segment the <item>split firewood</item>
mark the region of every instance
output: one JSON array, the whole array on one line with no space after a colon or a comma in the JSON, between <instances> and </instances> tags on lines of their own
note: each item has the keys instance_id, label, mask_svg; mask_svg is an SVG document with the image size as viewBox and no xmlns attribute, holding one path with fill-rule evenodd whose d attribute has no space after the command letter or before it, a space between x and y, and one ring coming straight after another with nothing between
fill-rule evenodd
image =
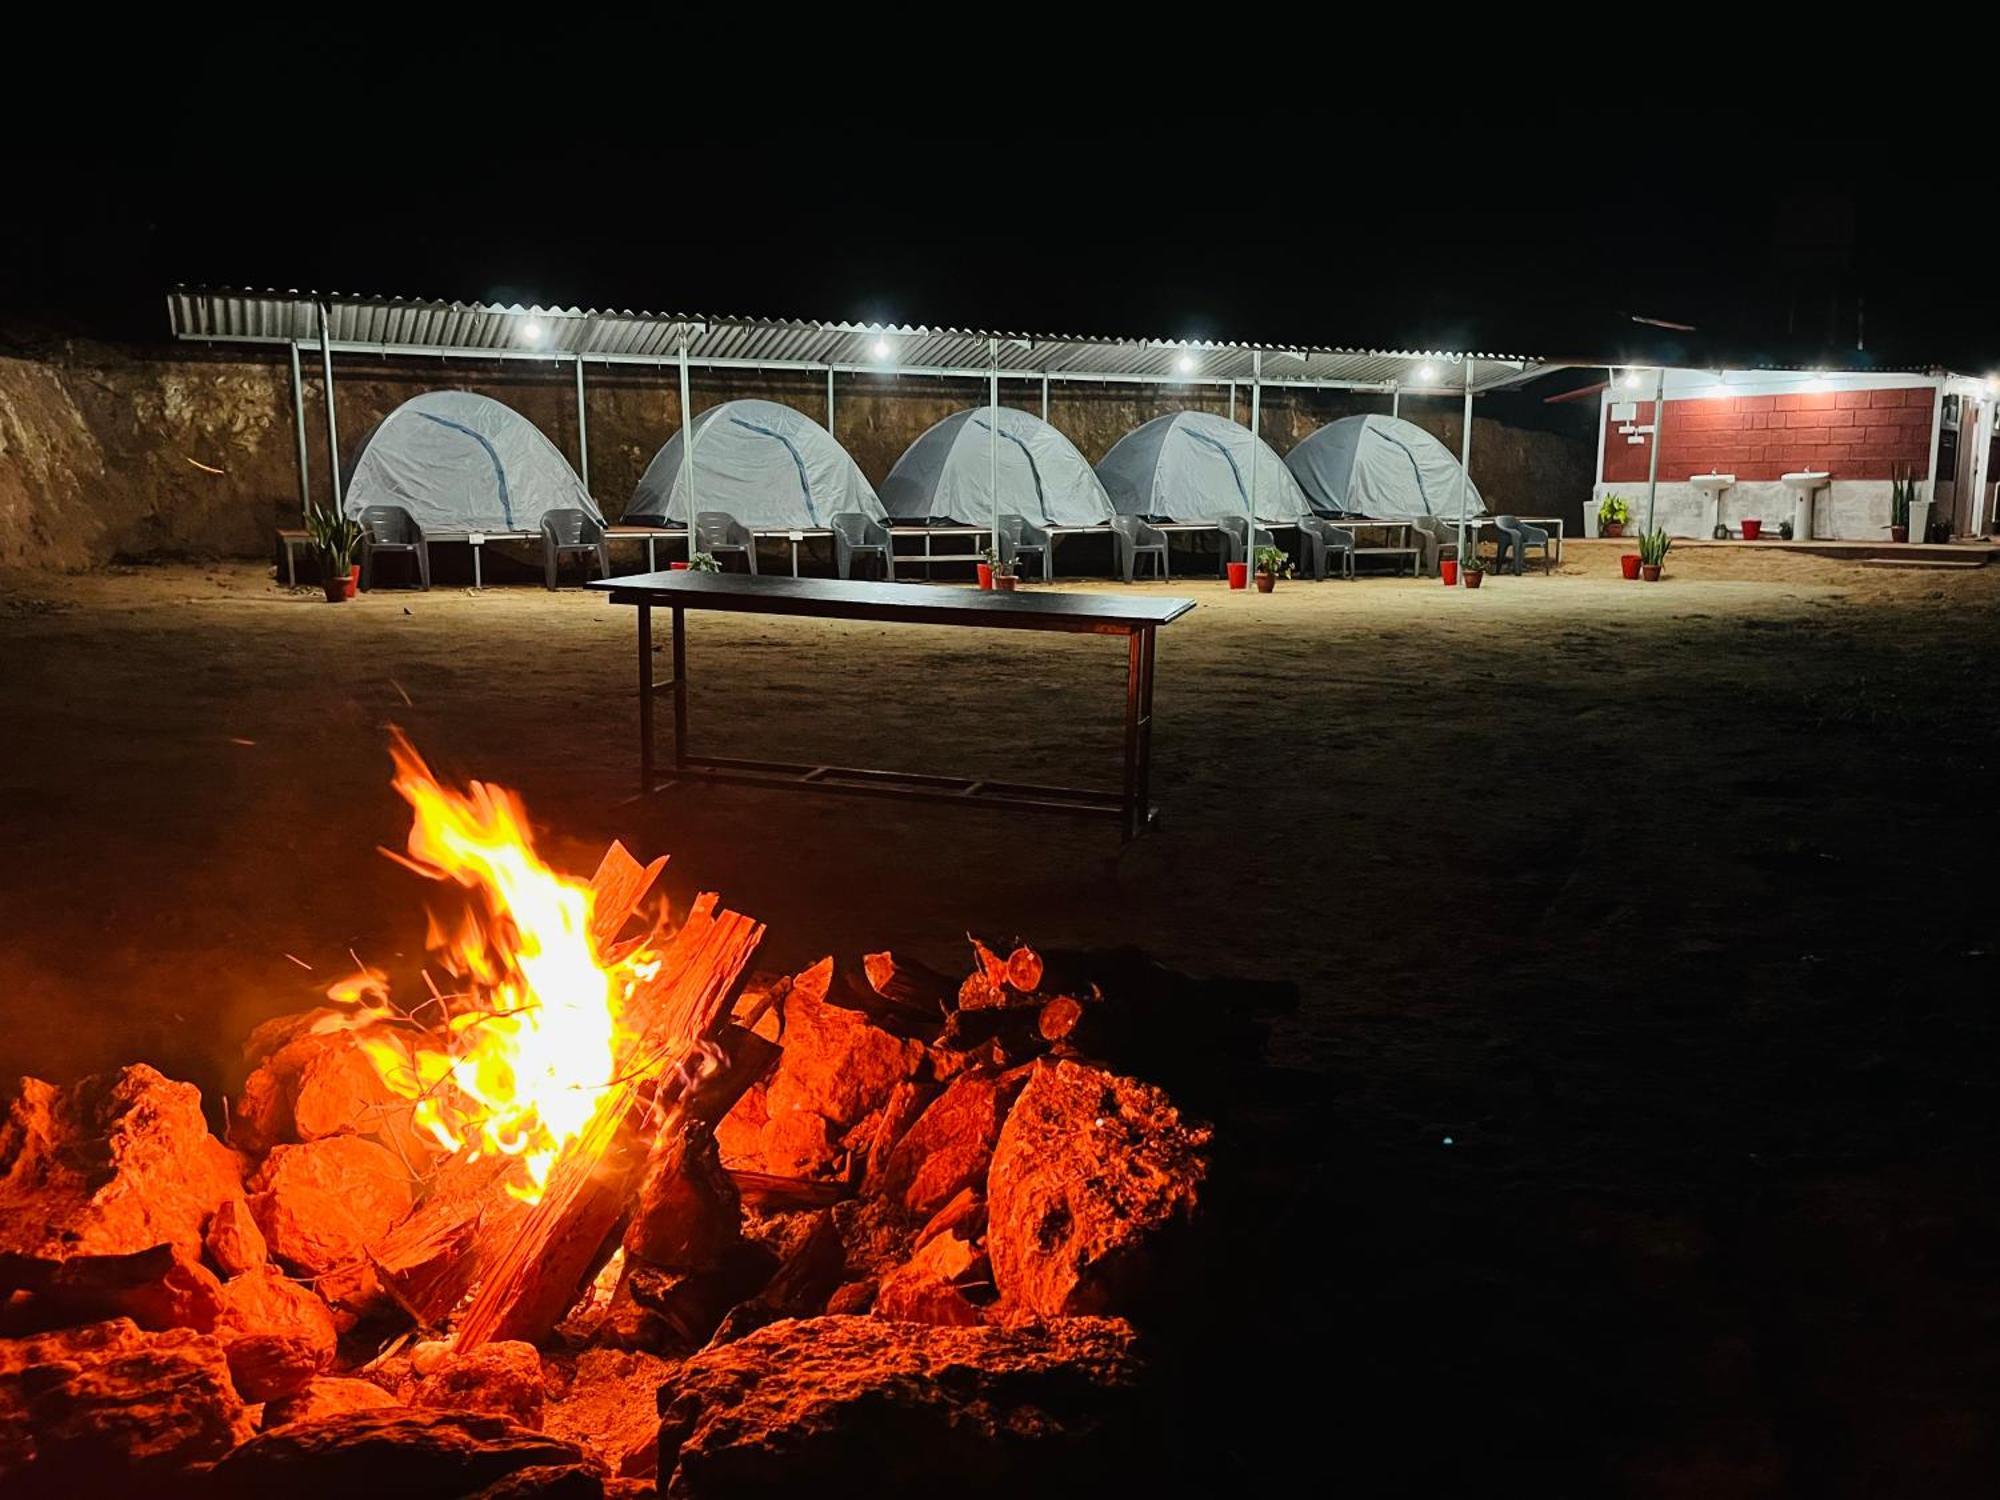
<instances>
[{"instance_id":1,"label":"split firewood","mask_svg":"<svg viewBox=\"0 0 2000 1500\"><path fill-rule=\"evenodd\" d=\"M436 1328L462 1300L483 1266L482 1248L506 1243L527 1214L529 1205L505 1190L505 1183L519 1171L516 1158L488 1155L475 1161L455 1156L440 1169L421 1204L369 1252L382 1286L423 1328Z\"/></svg>"},{"instance_id":2,"label":"split firewood","mask_svg":"<svg viewBox=\"0 0 2000 1500\"><path fill-rule=\"evenodd\" d=\"M704 893L662 951L654 982L637 990L627 1004L627 1019L640 1038L620 1056L616 1083L586 1129L556 1163L540 1199L493 1259L456 1334L455 1347L462 1353L492 1339L539 1340L562 1318L603 1256L605 1242L622 1227L640 1185L647 1162L646 1094L657 1081L684 1070L725 1007L764 932L762 923L716 908L716 897ZM669 1103L678 1109L680 1089Z\"/></svg>"},{"instance_id":3,"label":"split firewood","mask_svg":"<svg viewBox=\"0 0 2000 1500\"><path fill-rule=\"evenodd\" d=\"M737 1189L722 1168L711 1126L684 1117L656 1143L624 1241L627 1252L664 1269L679 1272L713 1269L741 1239L741 1204Z\"/></svg>"},{"instance_id":4,"label":"split firewood","mask_svg":"<svg viewBox=\"0 0 2000 1500\"><path fill-rule=\"evenodd\" d=\"M879 1023L897 1029L935 1030L956 1001L957 986L948 978L920 962L885 951L865 954L858 963L844 959L838 968L833 999L867 1013Z\"/></svg>"},{"instance_id":5,"label":"split firewood","mask_svg":"<svg viewBox=\"0 0 2000 1500\"><path fill-rule=\"evenodd\" d=\"M821 1312L842 1278L845 1267L845 1250L840 1234L830 1212L815 1217L810 1231L779 1267L762 1291L731 1309L709 1341L710 1346L730 1342L782 1318L811 1317Z\"/></svg>"}]
</instances>

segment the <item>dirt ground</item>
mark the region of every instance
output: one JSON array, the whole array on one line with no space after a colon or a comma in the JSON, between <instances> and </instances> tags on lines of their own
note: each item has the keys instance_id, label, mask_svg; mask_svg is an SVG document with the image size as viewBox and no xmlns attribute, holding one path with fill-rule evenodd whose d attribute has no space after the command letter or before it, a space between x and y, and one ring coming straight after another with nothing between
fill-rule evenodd
<instances>
[{"instance_id":1,"label":"dirt ground","mask_svg":"<svg viewBox=\"0 0 2000 1500\"><path fill-rule=\"evenodd\" d=\"M219 1095L253 1021L304 1004L350 961L413 958L429 890L376 852L406 828L389 786L384 727L401 724L442 771L520 787L558 860L585 870L607 837L671 855L675 893L708 887L769 922L772 965L888 945L956 964L964 930L1048 946L1136 943L1189 970L1295 979L1302 1001L1274 1045L1326 1104L1326 1138L1302 1144L1298 1214L1270 1231L1268 1283L1208 1289L1244 1305L1246 1340L1212 1446L1230 1463L1297 1455L1354 1493L1438 1493L1532 1479L1544 1493L1941 1495L2000 1493L2000 1208L1993 753L2000 712L2000 571L1901 571L1737 549L1676 553L1659 587L1618 580L1615 545L1574 544L1556 577L1494 578L1477 594L1404 579L1283 586L1270 598L1175 582L1200 607L1161 635L1155 782L1162 826L1121 854L1109 824L707 787L637 804L632 616L582 591L379 592L337 609L240 564L0 580L0 1072L64 1078L142 1057ZM690 655L696 742L716 751L1056 780L1116 778L1124 658L1114 641L717 617L696 621Z\"/></svg>"}]
</instances>

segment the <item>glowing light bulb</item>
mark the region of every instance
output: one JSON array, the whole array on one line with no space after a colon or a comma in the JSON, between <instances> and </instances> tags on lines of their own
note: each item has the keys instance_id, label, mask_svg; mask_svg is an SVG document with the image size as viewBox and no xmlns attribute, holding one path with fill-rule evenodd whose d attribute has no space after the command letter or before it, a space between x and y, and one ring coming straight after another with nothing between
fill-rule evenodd
<instances>
[{"instance_id":1,"label":"glowing light bulb","mask_svg":"<svg viewBox=\"0 0 2000 1500\"><path fill-rule=\"evenodd\" d=\"M523 335L526 341L531 344L537 344L542 341L543 333L543 327L539 321L530 320L523 327Z\"/></svg>"},{"instance_id":2,"label":"glowing light bulb","mask_svg":"<svg viewBox=\"0 0 2000 1500\"><path fill-rule=\"evenodd\" d=\"M1640 383L1640 377L1638 371L1631 371L1624 376L1622 384L1629 389L1636 389Z\"/></svg>"},{"instance_id":3,"label":"glowing light bulb","mask_svg":"<svg viewBox=\"0 0 2000 1500\"><path fill-rule=\"evenodd\" d=\"M1428 363L1419 367L1414 376L1419 384L1430 384L1435 378L1436 374L1434 367Z\"/></svg>"},{"instance_id":4,"label":"glowing light bulb","mask_svg":"<svg viewBox=\"0 0 2000 1500\"><path fill-rule=\"evenodd\" d=\"M1176 361L1176 367L1179 373L1186 374L1192 373L1196 367L1196 362L1191 353L1183 352Z\"/></svg>"},{"instance_id":5,"label":"glowing light bulb","mask_svg":"<svg viewBox=\"0 0 2000 1500\"><path fill-rule=\"evenodd\" d=\"M870 348L874 357L879 360L885 360L889 358L891 353L891 347L885 338L877 337Z\"/></svg>"}]
</instances>

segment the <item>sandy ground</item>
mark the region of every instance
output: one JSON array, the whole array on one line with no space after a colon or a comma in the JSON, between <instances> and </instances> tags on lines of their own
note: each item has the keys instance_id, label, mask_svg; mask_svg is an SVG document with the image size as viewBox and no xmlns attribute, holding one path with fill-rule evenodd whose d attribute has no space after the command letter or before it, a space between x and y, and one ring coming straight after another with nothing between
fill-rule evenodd
<instances>
[{"instance_id":1,"label":"sandy ground","mask_svg":"<svg viewBox=\"0 0 2000 1500\"><path fill-rule=\"evenodd\" d=\"M1 1070L62 1078L141 1057L220 1092L251 1022L306 1002L354 953L393 964L416 953L427 889L374 851L406 826L387 784L384 726L402 724L443 770L521 787L558 858L585 870L608 836L672 856L676 892L710 887L772 923L767 959L799 964L831 948L908 947L954 963L961 931L1051 945L1135 942L1189 969L1296 979L1303 1001L1276 1042L1281 1061L1310 1072L1334 1119L1285 1242L1245 1371L1258 1423L1217 1445L1265 1453L1298 1438L1325 1472L1380 1493L1531 1476L1557 1493L1994 1493L2000 1468L2000 1191L1996 1193L1994 747L2000 572L1905 572L1735 549L1676 554L1660 587L1618 580L1614 544L1574 544L1556 577L1494 578L1476 595L1407 580L1285 585L1269 598L1176 582L1200 607L1162 634L1155 751L1161 828L1121 854L1109 824L707 787L629 805L636 777L631 614L582 591L382 592L336 609L239 564L0 580ZM711 617L693 630L694 725L704 749L1048 780L1116 777L1124 659L1115 641Z\"/></svg>"}]
</instances>

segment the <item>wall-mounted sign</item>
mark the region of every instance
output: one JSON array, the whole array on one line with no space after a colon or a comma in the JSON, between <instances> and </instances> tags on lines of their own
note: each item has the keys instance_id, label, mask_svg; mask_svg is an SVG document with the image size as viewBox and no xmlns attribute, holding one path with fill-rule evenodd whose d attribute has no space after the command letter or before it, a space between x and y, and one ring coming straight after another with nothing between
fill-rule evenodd
<instances>
[{"instance_id":1,"label":"wall-mounted sign","mask_svg":"<svg viewBox=\"0 0 2000 1500\"><path fill-rule=\"evenodd\" d=\"M1636 420L1637 410L1637 403L1632 401L1615 402L1611 408L1611 419L1616 422L1625 423L1630 423Z\"/></svg>"}]
</instances>

